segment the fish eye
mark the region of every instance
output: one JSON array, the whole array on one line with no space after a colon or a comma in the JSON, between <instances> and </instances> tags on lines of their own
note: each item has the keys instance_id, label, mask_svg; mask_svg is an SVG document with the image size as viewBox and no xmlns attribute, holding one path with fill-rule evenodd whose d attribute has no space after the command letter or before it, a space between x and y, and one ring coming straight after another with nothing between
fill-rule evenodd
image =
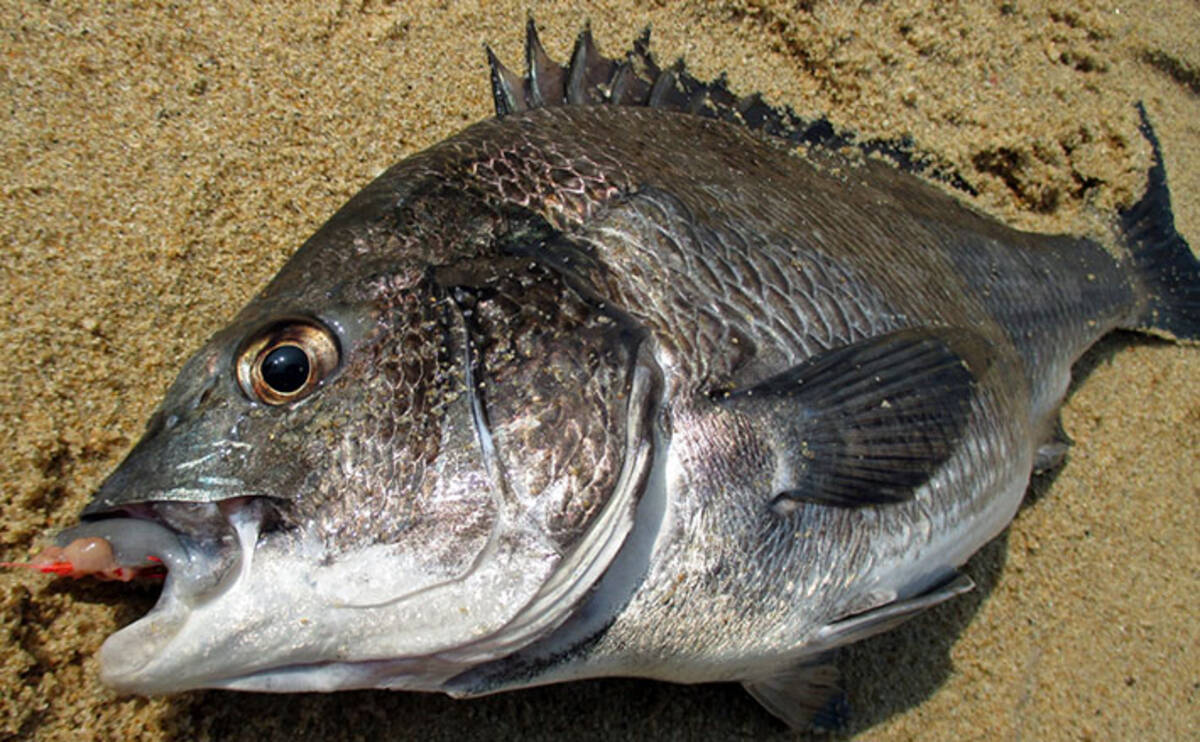
<instances>
[{"instance_id":1,"label":"fish eye","mask_svg":"<svg viewBox=\"0 0 1200 742\"><path fill-rule=\"evenodd\" d=\"M256 336L240 353L237 364L238 379L245 393L253 399L276 406L296 401L312 393L338 365L339 352L336 340L330 331L320 324L305 319L275 325Z\"/></svg>"},{"instance_id":2,"label":"fish eye","mask_svg":"<svg viewBox=\"0 0 1200 742\"><path fill-rule=\"evenodd\" d=\"M298 346L289 344L279 346L268 352L263 358L260 365L260 376L267 387L279 394L293 394L304 386L307 382L312 370L307 354Z\"/></svg>"}]
</instances>

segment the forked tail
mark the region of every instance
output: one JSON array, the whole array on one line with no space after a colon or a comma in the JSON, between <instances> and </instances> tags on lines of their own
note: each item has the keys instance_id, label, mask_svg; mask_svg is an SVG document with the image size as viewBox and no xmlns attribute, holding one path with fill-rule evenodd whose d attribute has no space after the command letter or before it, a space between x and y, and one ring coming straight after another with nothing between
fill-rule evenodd
<instances>
[{"instance_id":1,"label":"forked tail","mask_svg":"<svg viewBox=\"0 0 1200 742\"><path fill-rule=\"evenodd\" d=\"M1200 265L1186 240L1176 231L1159 143L1148 120L1143 106L1139 102L1140 130L1152 147L1153 163L1149 172L1146 192L1140 201L1120 214L1122 231L1139 281L1146 296L1140 312L1134 319L1130 328L1188 343L1200 343Z\"/></svg>"}]
</instances>

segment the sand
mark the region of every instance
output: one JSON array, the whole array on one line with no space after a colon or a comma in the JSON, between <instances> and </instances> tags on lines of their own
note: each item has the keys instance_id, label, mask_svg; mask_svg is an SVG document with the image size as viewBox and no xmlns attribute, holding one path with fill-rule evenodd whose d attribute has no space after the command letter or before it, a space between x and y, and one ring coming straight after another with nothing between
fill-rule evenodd
<instances>
[{"instance_id":1,"label":"sand","mask_svg":"<svg viewBox=\"0 0 1200 742\"><path fill-rule=\"evenodd\" d=\"M4 108L0 169L4 373L0 377L0 557L23 558L72 518L127 450L185 357L230 316L337 206L390 163L490 114L483 42L516 64L526 9L534 11L551 52L562 56L588 17L602 48L616 54L649 22L660 60L682 55L701 77L728 71L731 85L870 136L907 136L957 170L980 191L972 203L1018 226L1041 231L1102 232L1114 209L1138 197L1149 161L1132 103L1143 100L1162 140L1179 229L1200 246L1200 6L1187 0L1147 3L1013 1L948 6L916 0L839 5L831 2L603 2L581 12L571 3L422 1L292 4L6 3L0 10L0 101ZM1195 739L1200 737L1200 559L1195 524L1200 522L1200 351L1117 334L1085 356L1063 418L1075 444L1064 469L1036 481L1014 525L968 565L981 589L847 653L843 665L855 717L846 735L859 739ZM0 738L85 739L674 739L788 738L789 734L733 685L687 687L641 681L597 680L458 703L440 696L379 692L277 697L211 692L148 700L118 696L98 684L94 654L104 636L148 609L150 595L114 585L62 585L25 572L0 573Z\"/></svg>"}]
</instances>

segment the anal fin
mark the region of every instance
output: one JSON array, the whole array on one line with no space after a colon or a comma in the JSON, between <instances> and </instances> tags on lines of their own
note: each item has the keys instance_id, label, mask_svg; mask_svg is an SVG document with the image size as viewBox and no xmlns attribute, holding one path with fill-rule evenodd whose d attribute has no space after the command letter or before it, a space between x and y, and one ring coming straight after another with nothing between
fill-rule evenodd
<instances>
[{"instance_id":1,"label":"anal fin","mask_svg":"<svg viewBox=\"0 0 1200 742\"><path fill-rule=\"evenodd\" d=\"M1069 444L1063 441L1053 440L1039 446L1036 452L1033 470L1035 474L1042 474L1058 468L1062 465L1069 451Z\"/></svg>"},{"instance_id":2,"label":"anal fin","mask_svg":"<svg viewBox=\"0 0 1200 742\"><path fill-rule=\"evenodd\" d=\"M838 647L863 640L894 628L930 608L974 588L974 583L969 576L956 572L951 577L932 588L911 598L887 603L837 620L820 630L813 642L805 647L815 652L792 665L760 678L743 681L743 687L770 712L796 730L835 731L844 726L849 714L848 705L839 684L839 673L833 661Z\"/></svg>"},{"instance_id":3,"label":"anal fin","mask_svg":"<svg viewBox=\"0 0 1200 742\"><path fill-rule=\"evenodd\" d=\"M1042 474L1060 467L1066 458L1073 441L1063 428L1061 418L1057 418L1054 431L1049 438L1042 443L1036 450L1033 470L1035 474Z\"/></svg>"},{"instance_id":4,"label":"anal fin","mask_svg":"<svg viewBox=\"0 0 1200 742\"><path fill-rule=\"evenodd\" d=\"M848 717L848 705L839 684L839 673L833 661L833 652L812 657L766 678L743 682L743 687L767 710L797 731L834 731L844 726Z\"/></svg>"}]
</instances>

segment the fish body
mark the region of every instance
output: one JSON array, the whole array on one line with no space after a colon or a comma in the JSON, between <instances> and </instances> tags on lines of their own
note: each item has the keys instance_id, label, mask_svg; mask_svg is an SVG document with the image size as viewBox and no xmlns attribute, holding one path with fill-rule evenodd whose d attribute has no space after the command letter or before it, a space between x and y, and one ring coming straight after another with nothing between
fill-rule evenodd
<instances>
[{"instance_id":1,"label":"fish body","mask_svg":"<svg viewBox=\"0 0 1200 742\"><path fill-rule=\"evenodd\" d=\"M1160 162L1143 201L1122 214L1115 244L1013 231L893 164L828 146L797 147L810 139L792 118L655 65L640 42L626 65L599 56L585 33L567 68L549 62L531 30L528 76L517 77L492 60L498 115L402 162L361 191L304 244L267 287L185 365L141 441L60 541L102 538L120 565L166 564L164 594L152 613L109 638L101 651L102 677L119 690L153 694L205 687L282 691L382 687L473 695L582 677L633 675L683 682L739 680L773 712L795 725L834 722L841 715L828 655L970 588L956 569L1012 520L1034 467L1059 453L1054 427L1073 363L1097 338L1118 327L1195 340L1200 332L1200 270L1172 224Z\"/></svg>"}]
</instances>

